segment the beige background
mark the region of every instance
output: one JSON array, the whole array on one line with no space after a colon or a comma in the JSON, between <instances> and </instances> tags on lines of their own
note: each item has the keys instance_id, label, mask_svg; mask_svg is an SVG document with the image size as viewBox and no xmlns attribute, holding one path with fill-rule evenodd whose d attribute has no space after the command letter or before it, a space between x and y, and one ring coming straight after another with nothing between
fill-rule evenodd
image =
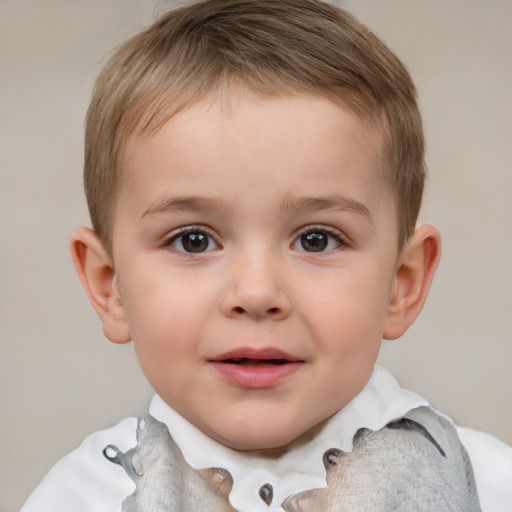
<instances>
[{"instance_id":1,"label":"beige background","mask_svg":"<svg viewBox=\"0 0 512 512\"><path fill-rule=\"evenodd\" d=\"M130 345L122 347L104 341L99 323L80 288L68 254L68 235L75 226L88 223L81 181L83 120L93 80L112 47L145 25L173 2L142 0L0 0L0 309L2 338L0 346L0 432L3 444L0 466L0 511L14 512L55 460L76 446L88 433L107 426L125 416L143 413L151 392L137 367ZM379 34L408 65L419 87L427 132L430 178L421 219L439 226L445 243L442 262L423 316L402 340L384 345L381 361L398 375L403 384L421 393L460 423L489 431L512 444L512 137L512 4L511 0L349 0L344 4Z\"/></svg>"}]
</instances>

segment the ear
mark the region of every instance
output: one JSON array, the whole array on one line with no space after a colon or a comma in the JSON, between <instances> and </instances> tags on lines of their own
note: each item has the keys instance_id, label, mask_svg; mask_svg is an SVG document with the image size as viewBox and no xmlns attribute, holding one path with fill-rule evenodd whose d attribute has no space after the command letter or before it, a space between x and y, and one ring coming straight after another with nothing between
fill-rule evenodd
<instances>
[{"instance_id":1,"label":"ear","mask_svg":"<svg viewBox=\"0 0 512 512\"><path fill-rule=\"evenodd\" d=\"M414 321L422 309L429 291L432 280L440 258L441 241L438 230L434 226L426 225L417 228L407 243L401 251L394 280L391 291L383 335L384 339L396 339L404 333Z\"/></svg>"},{"instance_id":2,"label":"ear","mask_svg":"<svg viewBox=\"0 0 512 512\"><path fill-rule=\"evenodd\" d=\"M70 241L71 254L77 273L93 307L101 319L105 336L110 340L116 343L125 343L131 340L131 335L129 329L115 272L112 258L95 232L85 227L80 227L73 231Z\"/></svg>"}]
</instances>

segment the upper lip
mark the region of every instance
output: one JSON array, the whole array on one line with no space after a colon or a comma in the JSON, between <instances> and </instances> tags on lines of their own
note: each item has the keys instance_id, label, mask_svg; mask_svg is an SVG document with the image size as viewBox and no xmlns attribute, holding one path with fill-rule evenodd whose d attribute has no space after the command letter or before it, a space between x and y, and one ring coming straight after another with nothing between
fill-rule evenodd
<instances>
[{"instance_id":1,"label":"upper lip","mask_svg":"<svg viewBox=\"0 0 512 512\"><path fill-rule=\"evenodd\" d=\"M303 360L290 354L275 348L271 347L256 349L248 347L241 347L223 353L211 359L214 362L223 362L229 360L245 359L260 360L276 360L290 362L299 362Z\"/></svg>"}]
</instances>

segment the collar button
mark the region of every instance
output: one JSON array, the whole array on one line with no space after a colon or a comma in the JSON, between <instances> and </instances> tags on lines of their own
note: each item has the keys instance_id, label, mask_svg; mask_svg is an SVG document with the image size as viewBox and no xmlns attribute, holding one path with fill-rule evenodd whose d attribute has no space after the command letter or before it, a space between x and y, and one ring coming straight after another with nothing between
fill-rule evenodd
<instances>
[{"instance_id":1,"label":"collar button","mask_svg":"<svg viewBox=\"0 0 512 512\"><path fill-rule=\"evenodd\" d=\"M272 502L273 496L273 488L271 484L267 483L260 487L259 492L259 496L269 507Z\"/></svg>"}]
</instances>

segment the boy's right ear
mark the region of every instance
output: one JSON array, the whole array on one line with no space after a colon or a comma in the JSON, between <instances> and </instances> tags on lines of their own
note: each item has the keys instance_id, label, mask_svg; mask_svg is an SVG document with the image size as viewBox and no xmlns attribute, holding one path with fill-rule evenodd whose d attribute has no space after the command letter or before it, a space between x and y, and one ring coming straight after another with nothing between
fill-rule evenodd
<instances>
[{"instance_id":1,"label":"boy's right ear","mask_svg":"<svg viewBox=\"0 0 512 512\"><path fill-rule=\"evenodd\" d=\"M71 233L70 244L71 254L78 275L92 305L102 322L104 335L110 340L116 343L125 343L131 340L131 336L127 321L120 291L115 272L112 258L95 232L89 228L79 227Z\"/></svg>"}]
</instances>

